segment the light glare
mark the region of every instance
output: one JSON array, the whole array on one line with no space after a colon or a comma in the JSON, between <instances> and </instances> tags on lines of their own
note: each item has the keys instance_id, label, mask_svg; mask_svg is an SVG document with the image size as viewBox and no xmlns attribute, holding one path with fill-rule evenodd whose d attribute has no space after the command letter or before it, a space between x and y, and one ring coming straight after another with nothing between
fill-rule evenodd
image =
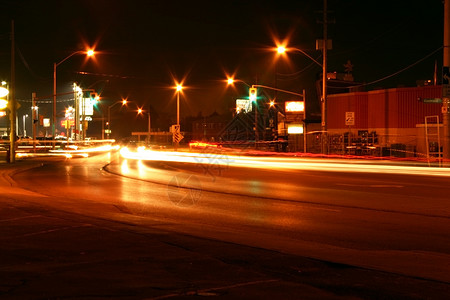
<instances>
[{"instance_id":1,"label":"light glare","mask_svg":"<svg viewBox=\"0 0 450 300\"><path fill-rule=\"evenodd\" d=\"M280 46L277 48L277 52L280 54L282 54L286 52L286 48L284 46Z\"/></svg>"}]
</instances>

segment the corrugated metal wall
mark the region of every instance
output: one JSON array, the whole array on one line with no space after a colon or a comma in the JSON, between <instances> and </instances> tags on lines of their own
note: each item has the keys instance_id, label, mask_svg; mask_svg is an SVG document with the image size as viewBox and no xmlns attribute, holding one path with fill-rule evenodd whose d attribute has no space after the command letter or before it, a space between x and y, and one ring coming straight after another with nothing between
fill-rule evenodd
<instances>
[{"instance_id":1,"label":"corrugated metal wall","mask_svg":"<svg viewBox=\"0 0 450 300\"><path fill-rule=\"evenodd\" d=\"M423 124L425 116L436 115L441 116L441 104L431 103L424 103L423 99L432 98L442 98L442 86L424 86L426 87L403 88L365 92L360 92L343 94L329 95L328 100L328 110L327 123L328 129L341 129L349 127L345 125L345 112L355 112L355 123L354 128L366 129L371 128L415 128L417 124Z\"/></svg>"}]
</instances>

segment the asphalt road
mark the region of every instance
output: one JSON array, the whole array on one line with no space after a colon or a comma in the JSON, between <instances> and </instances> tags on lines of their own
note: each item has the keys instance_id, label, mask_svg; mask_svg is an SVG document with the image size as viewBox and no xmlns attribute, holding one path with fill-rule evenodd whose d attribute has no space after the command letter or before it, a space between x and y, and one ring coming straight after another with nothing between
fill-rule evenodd
<instances>
[{"instance_id":1,"label":"asphalt road","mask_svg":"<svg viewBox=\"0 0 450 300\"><path fill-rule=\"evenodd\" d=\"M161 236L168 237L165 241L194 252L201 257L218 258L228 266L248 281L236 281L225 272L221 281L214 271L209 278L221 282L226 294L219 292L215 295L232 297L231 287L246 282L258 282L253 286L267 285L270 297L301 295L295 289L317 297L408 298L442 298L450 292L450 218L448 200L448 178L398 174L335 172L316 170L267 170L228 166L223 167L173 163L151 163L117 160L116 155L106 156L101 155L89 158L46 163L42 166L12 175L15 188L8 191L10 199L19 199L24 202L11 202L10 207L17 209L17 203L35 205L40 215L63 214L65 220L88 219L83 224L93 224L107 231L121 231L116 228L125 225L127 234L156 234L155 239L161 242ZM158 295L181 296L183 288L177 285ZM95 240L86 240L82 234L79 245L95 244ZM245 288L248 298L252 298L250 284ZM196 286L202 286L194 275L201 268L192 273ZM210 286L202 292L215 294ZM266 275L259 278L253 277L252 272ZM133 236L127 236L125 241L133 243ZM92 226L75 225L84 230ZM274 281L283 283L270 288ZM202 263L214 265L216 260ZM182 262L174 267L183 269ZM310 290L299 284L307 284ZM134 257L137 253L126 253ZM223 265L216 268L222 271Z\"/></svg>"}]
</instances>

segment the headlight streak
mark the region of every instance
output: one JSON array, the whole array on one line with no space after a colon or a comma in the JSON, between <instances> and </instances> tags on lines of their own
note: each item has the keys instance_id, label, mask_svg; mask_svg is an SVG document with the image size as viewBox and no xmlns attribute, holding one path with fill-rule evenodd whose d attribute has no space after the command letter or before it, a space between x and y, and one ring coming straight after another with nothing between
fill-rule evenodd
<instances>
[{"instance_id":1,"label":"headlight streak","mask_svg":"<svg viewBox=\"0 0 450 300\"><path fill-rule=\"evenodd\" d=\"M105 152L110 151L117 148L110 145L106 145L97 147L89 148L78 148L71 150L62 149L60 150L51 150L48 152L55 153L84 153L101 152Z\"/></svg>"},{"instance_id":2,"label":"headlight streak","mask_svg":"<svg viewBox=\"0 0 450 300\"><path fill-rule=\"evenodd\" d=\"M216 163L226 165L233 165L239 167L266 169L289 170L305 170L322 171L345 172L372 173L378 173L418 175L437 176L450 177L450 171L448 168L428 167L421 167L398 165L392 165L380 164L380 162L371 162L359 160L351 160L345 161L337 159L330 159L322 160L318 159L294 157L290 158L282 157L260 157L236 156L227 154L227 158L220 154L207 154L213 157ZM137 152L132 152L127 148L121 148L120 153L125 159L176 162L199 164L205 157L204 153L181 152L161 151L156 151L139 148Z\"/></svg>"},{"instance_id":3,"label":"headlight streak","mask_svg":"<svg viewBox=\"0 0 450 300\"><path fill-rule=\"evenodd\" d=\"M81 153L79 154L73 154L61 152L62 153L17 153L16 156L20 158L42 157L53 157L51 156L58 157L73 158L74 156L78 156L87 157L87 153L86 156Z\"/></svg>"},{"instance_id":4,"label":"headlight streak","mask_svg":"<svg viewBox=\"0 0 450 300\"><path fill-rule=\"evenodd\" d=\"M109 152L113 150L117 150L121 147L116 145L115 146L109 145L103 145L103 146L88 148L82 148L75 146L69 146L65 149L49 150L49 152L39 152L35 153L29 152L19 152L15 155L20 158L42 157L57 156L55 157L61 156L66 158L70 158L79 157L85 158L89 157L89 153L102 152Z\"/></svg>"}]
</instances>

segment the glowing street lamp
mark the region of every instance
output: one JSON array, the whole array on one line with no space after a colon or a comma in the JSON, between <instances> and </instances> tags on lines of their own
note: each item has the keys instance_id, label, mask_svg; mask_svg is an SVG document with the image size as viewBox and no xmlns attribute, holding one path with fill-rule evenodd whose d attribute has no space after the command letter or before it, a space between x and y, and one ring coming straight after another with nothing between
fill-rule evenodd
<instances>
[{"instance_id":1,"label":"glowing street lamp","mask_svg":"<svg viewBox=\"0 0 450 300\"><path fill-rule=\"evenodd\" d=\"M144 113L148 114L148 135L147 142L149 145L150 141L151 127L151 118L150 111L149 109L146 113L142 108L138 108L138 114L139 114L143 115Z\"/></svg>"},{"instance_id":2,"label":"glowing street lamp","mask_svg":"<svg viewBox=\"0 0 450 300\"><path fill-rule=\"evenodd\" d=\"M177 98L177 117L176 132L172 133L174 134L174 146L175 150L177 150L179 145L178 135L181 131L180 124L180 93L181 93L183 88L182 84L176 83L175 90L176 88Z\"/></svg>"},{"instance_id":3,"label":"glowing street lamp","mask_svg":"<svg viewBox=\"0 0 450 300\"><path fill-rule=\"evenodd\" d=\"M277 52L280 54L284 54L286 52L286 48L283 46L278 46L277 48Z\"/></svg>"},{"instance_id":4,"label":"glowing street lamp","mask_svg":"<svg viewBox=\"0 0 450 300\"><path fill-rule=\"evenodd\" d=\"M294 48L292 47L286 48L282 45L279 45L276 49L277 53L282 55L287 52L294 51L302 53L303 55L307 57L315 63L322 68L323 75L322 80L322 92L321 107L321 111L322 143L322 152L324 155L326 151L325 146L325 140L323 136L327 130L326 120L327 110L327 78L326 71L327 73L326 66L326 47L323 48L324 53L323 58L324 56L323 65L304 51L298 48ZM306 113L305 116L306 119Z\"/></svg>"},{"instance_id":5,"label":"glowing street lamp","mask_svg":"<svg viewBox=\"0 0 450 300\"><path fill-rule=\"evenodd\" d=\"M108 119L107 124L108 128L107 137L109 140L110 132L110 118L111 108L120 103L124 106L127 105L128 101L127 99L123 99L120 101L118 101L109 106L108 107Z\"/></svg>"},{"instance_id":6,"label":"glowing street lamp","mask_svg":"<svg viewBox=\"0 0 450 300\"><path fill-rule=\"evenodd\" d=\"M53 64L53 110L52 123L53 121L52 131L53 139L55 139L56 129L56 94L57 96L56 80L57 76L56 75L57 67L65 61L69 59L71 57L78 54L84 54L88 56L89 57L93 56L95 54L94 50L90 49L86 51L76 51L72 53L59 62Z\"/></svg>"},{"instance_id":7,"label":"glowing street lamp","mask_svg":"<svg viewBox=\"0 0 450 300\"><path fill-rule=\"evenodd\" d=\"M250 87L250 85L244 81L239 79L235 79L232 77L228 77L227 80L227 84L230 85L234 85L234 83L242 83L248 87Z\"/></svg>"},{"instance_id":8,"label":"glowing street lamp","mask_svg":"<svg viewBox=\"0 0 450 300\"><path fill-rule=\"evenodd\" d=\"M181 92L183 88L181 84L177 84L176 88L177 96L177 123L178 127L180 125L179 118L179 100L180 92Z\"/></svg>"},{"instance_id":9,"label":"glowing street lamp","mask_svg":"<svg viewBox=\"0 0 450 300\"><path fill-rule=\"evenodd\" d=\"M269 102L269 106L270 108L275 107L275 102L276 101L272 100Z\"/></svg>"}]
</instances>

